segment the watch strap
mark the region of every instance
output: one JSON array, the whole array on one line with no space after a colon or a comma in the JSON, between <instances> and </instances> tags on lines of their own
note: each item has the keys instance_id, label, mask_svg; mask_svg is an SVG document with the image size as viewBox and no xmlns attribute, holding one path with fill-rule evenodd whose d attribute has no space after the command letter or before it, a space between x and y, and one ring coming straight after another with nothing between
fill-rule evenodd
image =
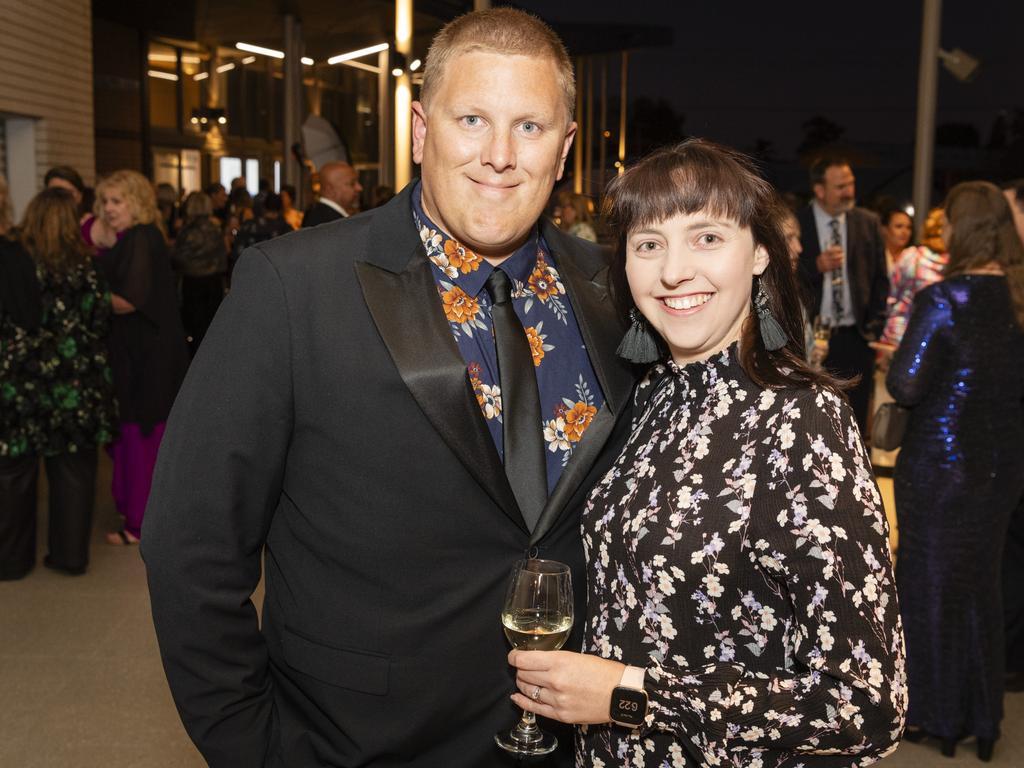
<instances>
[{"instance_id":1,"label":"watch strap","mask_svg":"<svg viewBox=\"0 0 1024 768\"><path fill-rule=\"evenodd\" d=\"M619 686L629 688L640 690L644 690L644 681L646 669L642 667L630 666L626 666L620 680Z\"/></svg>"}]
</instances>

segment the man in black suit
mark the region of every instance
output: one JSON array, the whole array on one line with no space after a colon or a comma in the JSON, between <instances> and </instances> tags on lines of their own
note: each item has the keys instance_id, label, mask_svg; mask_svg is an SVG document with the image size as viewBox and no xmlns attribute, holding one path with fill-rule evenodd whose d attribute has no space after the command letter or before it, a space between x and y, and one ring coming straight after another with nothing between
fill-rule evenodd
<instances>
[{"instance_id":1,"label":"man in black suit","mask_svg":"<svg viewBox=\"0 0 1024 768\"><path fill-rule=\"evenodd\" d=\"M363 189L358 179L358 174L352 166L343 162L332 162L324 165L319 171L320 181L320 200L305 211L302 223L303 228L310 227L348 217L359 211L360 205L360 195Z\"/></svg>"},{"instance_id":2,"label":"man in black suit","mask_svg":"<svg viewBox=\"0 0 1024 768\"><path fill-rule=\"evenodd\" d=\"M855 178L848 162L841 157L827 156L814 161L809 170L814 200L799 213L802 248L798 271L804 282L809 315L832 328L824 368L843 378L860 376L859 382L847 393L862 433L866 435L869 399L873 384L874 352L868 344L878 338L884 323L889 284L885 266L884 248L877 215L855 206Z\"/></svg>"},{"instance_id":3,"label":"man in black suit","mask_svg":"<svg viewBox=\"0 0 1024 768\"><path fill-rule=\"evenodd\" d=\"M512 563L528 555L567 562L576 580L577 627L585 609L579 510L618 440L612 427L629 402L633 372L613 353L625 327L608 298L607 254L539 219L575 136L573 67L559 39L542 22L515 9L501 8L465 15L441 30L428 55L421 99L413 105L414 159L422 166L422 180L368 213L276 239L247 250L235 270L233 284L175 403L161 449L142 538L158 639L172 693L189 734L211 766L398 766L478 768L516 764L494 745L494 734L518 719L509 697L515 687L499 616ZM539 364L558 352L536 332L527 350L522 333L498 337L498 320L523 294L537 296L529 312L557 299L561 322L544 323L543 334L575 333L575 342L562 344L593 375L593 413L574 408L548 423L558 440L543 447L542 416L501 398L463 354L465 335L499 355L501 382L546 394L540 371L576 377L578 372ZM501 426L544 456L575 440L571 454L531 485L501 464ZM524 257L545 264L509 292L502 266ZM494 300L441 289L446 282L485 276ZM505 366L501 338L521 345L527 366ZM543 765L571 765L571 732L563 732L564 747ZM250 597L261 578L266 582L261 626ZM524 450L504 442L507 465ZM492 316L472 333L482 311Z\"/></svg>"}]
</instances>

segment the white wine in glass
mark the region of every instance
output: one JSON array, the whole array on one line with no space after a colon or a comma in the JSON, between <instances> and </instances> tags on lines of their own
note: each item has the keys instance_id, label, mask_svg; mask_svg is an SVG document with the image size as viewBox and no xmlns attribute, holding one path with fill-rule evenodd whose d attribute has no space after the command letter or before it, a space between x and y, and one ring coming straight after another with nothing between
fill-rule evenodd
<instances>
[{"instance_id":1,"label":"white wine in glass","mask_svg":"<svg viewBox=\"0 0 1024 768\"><path fill-rule=\"evenodd\" d=\"M573 598L569 566L559 562L539 559L518 561L513 568L501 617L501 621L507 638L514 648L525 650L541 650L548 651L560 649L567 639L573 623ZM536 723L535 714L524 711L522 718L513 729L495 734L496 743L507 751L520 756L537 756L549 754L557 747L557 740L553 735L543 732Z\"/></svg>"}]
</instances>

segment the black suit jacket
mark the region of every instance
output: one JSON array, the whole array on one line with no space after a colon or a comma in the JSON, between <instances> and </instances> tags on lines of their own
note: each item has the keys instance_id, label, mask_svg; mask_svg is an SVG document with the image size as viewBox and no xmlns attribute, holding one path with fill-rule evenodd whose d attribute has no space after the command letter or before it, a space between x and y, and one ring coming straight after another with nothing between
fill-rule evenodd
<instances>
[{"instance_id":1,"label":"black suit jacket","mask_svg":"<svg viewBox=\"0 0 1024 768\"><path fill-rule=\"evenodd\" d=\"M321 202L317 202L308 208L304 213L302 224L302 228L306 228L311 227L345 218L342 214L329 206Z\"/></svg>"},{"instance_id":2,"label":"black suit jacket","mask_svg":"<svg viewBox=\"0 0 1024 768\"><path fill-rule=\"evenodd\" d=\"M585 595L579 515L587 491L616 449L608 443L617 415L628 410L633 371L613 353L624 329L608 298L606 252L542 224L607 401L577 448L531 535L523 522L450 330L412 216L408 189L384 207L329 225L284 236L247 250L236 269L233 284L189 372L164 435L145 522L143 544L156 627L168 680L187 730L212 766L512 766L493 744L493 734L518 716L508 697L514 686L499 616L511 564L528 553L570 563L576 580L577 625L582 622ZM261 632L251 600L263 561L266 589Z\"/></svg>"},{"instance_id":3,"label":"black suit jacket","mask_svg":"<svg viewBox=\"0 0 1024 768\"><path fill-rule=\"evenodd\" d=\"M878 338L884 325L889 283L886 270L884 246L877 216L866 209L855 208L847 213L847 269L857 328L865 338L872 340ZM823 275L817 269L815 262L820 253L825 234L817 231L812 205L808 205L798 213L803 250L799 261L799 273L802 279L809 317L820 315Z\"/></svg>"}]
</instances>

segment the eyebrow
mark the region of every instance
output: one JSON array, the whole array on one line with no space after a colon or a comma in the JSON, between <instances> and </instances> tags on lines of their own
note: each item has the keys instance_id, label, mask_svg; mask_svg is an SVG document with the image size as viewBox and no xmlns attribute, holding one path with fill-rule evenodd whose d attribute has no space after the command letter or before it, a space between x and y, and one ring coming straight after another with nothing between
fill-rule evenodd
<instances>
[{"instance_id":1,"label":"eyebrow","mask_svg":"<svg viewBox=\"0 0 1024 768\"><path fill-rule=\"evenodd\" d=\"M712 219L702 219L686 226L686 231L688 232L703 228L710 226L717 226L729 229L739 229L738 225L727 219L722 219L718 220ZM630 233L630 237L642 235L663 235L664 233L659 229L647 227Z\"/></svg>"}]
</instances>

